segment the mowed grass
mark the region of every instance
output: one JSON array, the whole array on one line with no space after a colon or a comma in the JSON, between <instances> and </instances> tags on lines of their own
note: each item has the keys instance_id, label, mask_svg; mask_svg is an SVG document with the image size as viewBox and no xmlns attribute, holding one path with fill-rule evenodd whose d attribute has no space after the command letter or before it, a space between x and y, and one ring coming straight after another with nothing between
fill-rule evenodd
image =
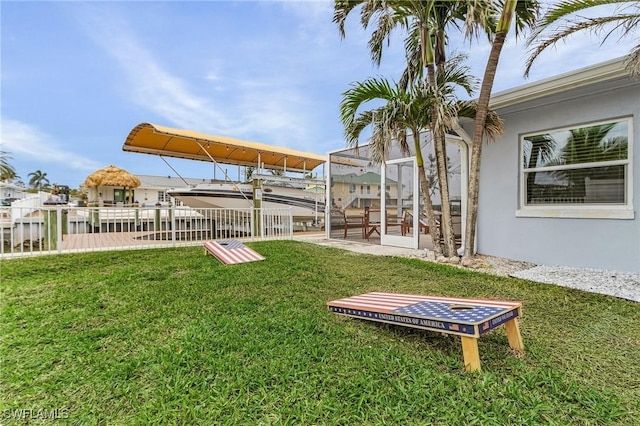
<instances>
[{"instance_id":1,"label":"mowed grass","mask_svg":"<svg viewBox=\"0 0 640 426\"><path fill-rule=\"evenodd\" d=\"M267 257L266 261L225 267L198 247L61 255L1 262L1 410L4 422L47 422L41 419L16 420L15 410L67 410L64 425L199 424L443 424L515 425L530 424L637 424L640 417L640 304L560 287L486 275L412 259L368 256L295 241L273 241L248 244ZM373 291L522 300L524 304L521 327L526 353L520 359L511 353L502 327L479 339L482 372L464 373L459 337L345 318L328 312L327 301Z\"/></svg>"}]
</instances>

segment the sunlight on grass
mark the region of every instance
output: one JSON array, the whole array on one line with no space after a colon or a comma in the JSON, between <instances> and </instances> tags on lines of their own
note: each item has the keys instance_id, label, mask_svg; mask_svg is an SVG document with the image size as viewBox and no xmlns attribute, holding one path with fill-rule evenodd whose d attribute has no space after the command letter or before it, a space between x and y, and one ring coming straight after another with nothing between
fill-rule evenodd
<instances>
[{"instance_id":1,"label":"sunlight on grass","mask_svg":"<svg viewBox=\"0 0 640 426\"><path fill-rule=\"evenodd\" d=\"M23 409L68 409L70 424L196 424L213 423L236 424L519 424L633 424L640 416L640 317L639 304L575 290L471 272L414 259L373 257L292 241L250 243L267 261L225 267L196 247L190 248L60 255L1 262L2 334L1 409L5 415ZM527 354L519 359L510 353L504 330L495 330L479 340L482 373L464 373L459 337L359 321L329 313L325 302L371 291L522 300L523 304L522 334Z\"/></svg>"}]
</instances>

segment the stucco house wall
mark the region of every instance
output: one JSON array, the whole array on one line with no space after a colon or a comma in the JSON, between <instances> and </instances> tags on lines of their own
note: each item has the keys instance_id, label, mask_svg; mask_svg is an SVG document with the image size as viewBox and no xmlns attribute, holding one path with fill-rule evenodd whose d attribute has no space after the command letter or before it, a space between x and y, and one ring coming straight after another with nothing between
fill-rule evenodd
<instances>
[{"instance_id":1,"label":"stucco house wall","mask_svg":"<svg viewBox=\"0 0 640 426\"><path fill-rule=\"evenodd\" d=\"M640 273L640 218L638 212L640 201L640 81L617 77L606 81L601 81L572 88L570 84L560 90L554 90L544 96L518 98L513 90L508 96L511 100L496 109L505 122L505 133L497 140L484 146L482 159L477 233L477 249L479 253L533 262L539 264L604 269ZM628 218L519 217L520 201L521 162L520 139L525 134L625 117L632 117L629 144L631 163L628 170L632 176L632 211ZM463 127L471 135L472 127L468 124Z\"/></svg>"}]
</instances>

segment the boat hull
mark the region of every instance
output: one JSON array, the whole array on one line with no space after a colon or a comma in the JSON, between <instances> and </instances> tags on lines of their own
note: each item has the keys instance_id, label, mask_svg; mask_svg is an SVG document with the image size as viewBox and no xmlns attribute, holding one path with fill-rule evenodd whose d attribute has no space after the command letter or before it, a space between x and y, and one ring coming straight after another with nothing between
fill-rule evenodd
<instances>
[{"instance_id":1,"label":"boat hull","mask_svg":"<svg viewBox=\"0 0 640 426\"><path fill-rule=\"evenodd\" d=\"M244 209L253 207L253 188L248 185L227 185L205 184L191 188L175 189L167 191L170 196L179 200L186 205L192 208L211 208ZM263 187L262 194L262 208L271 209L290 209L294 220L315 220L321 217L324 211L324 194L309 193L297 188L275 187Z\"/></svg>"}]
</instances>

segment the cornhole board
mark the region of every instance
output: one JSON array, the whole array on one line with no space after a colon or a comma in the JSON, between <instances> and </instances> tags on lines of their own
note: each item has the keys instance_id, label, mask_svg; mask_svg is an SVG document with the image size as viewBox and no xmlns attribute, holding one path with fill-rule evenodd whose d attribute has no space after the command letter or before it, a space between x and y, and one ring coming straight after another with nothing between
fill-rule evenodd
<instances>
[{"instance_id":1,"label":"cornhole board","mask_svg":"<svg viewBox=\"0 0 640 426\"><path fill-rule=\"evenodd\" d=\"M233 240L205 241L203 245L206 254L211 254L220 261L225 264L237 264L263 260L266 259L258 253L246 246L238 240Z\"/></svg>"},{"instance_id":2,"label":"cornhole board","mask_svg":"<svg viewBox=\"0 0 640 426\"><path fill-rule=\"evenodd\" d=\"M373 292L328 302L329 309L336 314L362 319L457 335L461 337L465 370L470 371L480 370L480 361L477 341L480 336L504 324L510 347L518 353L522 353L524 348L519 328L518 320L521 316L522 302L513 301L455 298Z\"/></svg>"}]
</instances>

